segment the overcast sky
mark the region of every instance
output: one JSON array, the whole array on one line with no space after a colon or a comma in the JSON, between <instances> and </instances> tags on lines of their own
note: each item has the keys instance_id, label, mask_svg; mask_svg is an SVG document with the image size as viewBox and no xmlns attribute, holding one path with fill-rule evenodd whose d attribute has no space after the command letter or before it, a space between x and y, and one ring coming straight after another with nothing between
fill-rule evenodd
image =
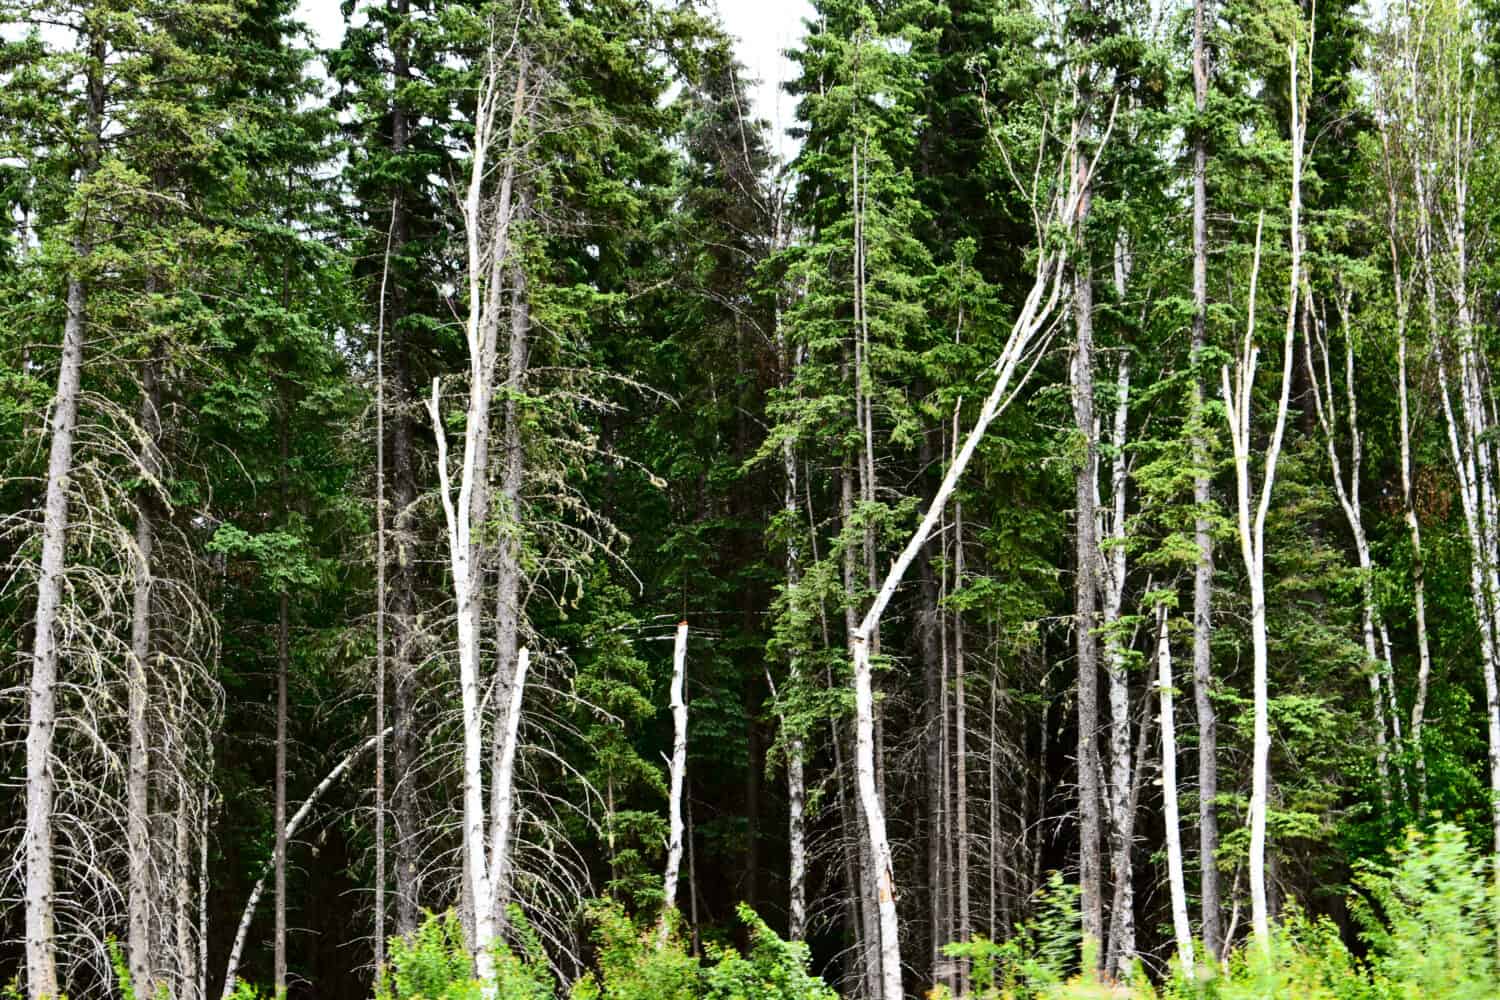
<instances>
[{"instance_id":1,"label":"overcast sky","mask_svg":"<svg viewBox=\"0 0 1500 1000\"><path fill-rule=\"evenodd\" d=\"M784 130L791 123L794 112L793 102L781 91L780 84L790 77L793 67L780 53L800 42L804 29L803 20L810 15L810 0L714 0L729 33L739 38L739 56L751 76L760 82L751 95L758 114L772 123L779 151L786 156L793 150L784 136ZM343 26L339 0L299 0L300 17L316 32L321 47L332 47L340 42Z\"/></svg>"}]
</instances>

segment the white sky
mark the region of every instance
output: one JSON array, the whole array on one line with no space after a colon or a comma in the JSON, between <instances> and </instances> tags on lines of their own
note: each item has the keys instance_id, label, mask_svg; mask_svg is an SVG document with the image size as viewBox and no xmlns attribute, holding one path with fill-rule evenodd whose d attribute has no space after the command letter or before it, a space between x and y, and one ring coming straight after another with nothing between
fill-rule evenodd
<instances>
[{"instance_id":1,"label":"white sky","mask_svg":"<svg viewBox=\"0 0 1500 1000\"><path fill-rule=\"evenodd\" d=\"M811 15L810 0L713 0L728 31L739 40L738 54L750 77L760 82L751 92L757 114L771 122L778 152L784 157L794 153L794 146L785 136L785 130L792 122L795 110L792 100L781 91L780 84L791 77L794 66L781 55L782 51L799 43L804 33L803 19ZM339 0L299 0L299 15L314 31L321 47L332 47L340 41L343 27Z\"/></svg>"}]
</instances>

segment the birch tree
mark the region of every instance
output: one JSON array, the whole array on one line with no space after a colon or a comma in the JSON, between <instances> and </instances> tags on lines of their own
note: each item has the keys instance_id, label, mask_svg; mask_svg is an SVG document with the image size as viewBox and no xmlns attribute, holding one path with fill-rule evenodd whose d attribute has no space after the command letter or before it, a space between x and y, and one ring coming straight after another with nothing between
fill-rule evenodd
<instances>
[{"instance_id":1,"label":"birch tree","mask_svg":"<svg viewBox=\"0 0 1500 1000\"><path fill-rule=\"evenodd\" d=\"M1388 631L1374 599L1374 567L1368 535L1365 528L1360 490L1363 453L1363 439L1358 414L1358 395L1356 385L1353 334L1348 325L1350 291L1340 287L1341 314L1345 319L1345 333L1343 373L1344 419L1340 422L1325 324L1309 323L1312 328L1304 332L1304 351L1315 412L1330 465L1335 494L1354 540L1360 575L1361 631L1375 724L1376 762L1382 799L1387 810L1391 807L1392 778L1385 699L1395 679L1390 655ZM1349 448L1347 481L1339 447L1339 423L1343 422ZM1312 317L1311 303L1304 303L1307 316Z\"/></svg>"},{"instance_id":2,"label":"birch tree","mask_svg":"<svg viewBox=\"0 0 1500 1000\"><path fill-rule=\"evenodd\" d=\"M1196 976L1193 938L1189 917L1185 883L1177 784L1177 751L1174 706L1174 687L1166 609L1160 606L1157 612L1157 685L1159 698L1163 811L1168 868L1168 879L1173 930L1179 966L1187 976Z\"/></svg>"},{"instance_id":3,"label":"birch tree","mask_svg":"<svg viewBox=\"0 0 1500 1000\"><path fill-rule=\"evenodd\" d=\"M1304 55L1295 40L1289 47L1291 123L1290 132L1291 170L1288 229L1290 264L1280 386L1273 428L1264 449L1257 490L1252 469L1252 406L1260 348L1257 342L1255 316L1257 285L1260 271L1264 214L1258 219L1247 303L1246 331L1233 364L1221 368L1222 395L1230 434L1236 486L1236 531L1249 583L1253 668L1252 693L1253 715L1252 786L1249 808L1250 838L1248 867L1252 909L1252 932L1257 950L1269 959L1271 946L1265 863L1270 751L1268 652L1265 583L1265 528L1289 411L1299 294L1302 286L1301 181L1306 97L1299 90L1299 77Z\"/></svg>"},{"instance_id":4,"label":"birch tree","mask_svg":"<svg viewBox=\"0 0 1500 1000\"><path fill-rule=\"evenodd\" d=\"M856 721L855 764L858 794L866 816L869 851L873 861L877 886L881 983L884 997L902 996L902 978L892 856L882 803L875 781L874 712L870 640L889 602L937 523L987 428L1024 387L1039 335L1048 326L1062 293L1065 272L1062 253L1043 242L1054 223L1075 218L1088 180L1098 160L1081 160L1074 144L1066 152L1063 169L1050 196L1037 199L1037 234L1041 247L1031 287L994 366L995 381L918 526L891 565L868 610L851 636Z\"/></svg>"},{"instance_id":5,"label":"birch tree","mask_svg":"<svg viewBox=\"0 0 1500 1000\"><path fill-rule=\"evenodd\" d=\"M495 384L498 330L503 316L503 278L514 265L511 241L515 188L526 92L525 64L513 34L506 49L501 25L492 25L490 46L483 58L470 155L470 172L461 209L466 250L468 389L457 493L453 489L439 379L434 378L428 409L437 443L439 492L447 529L451 582L454 591L463 733L463 854L466 885L472 893L475 961L480 980L492 991L495 983L494 944L497 938L496 893L511 829L513 764L528 657L522 648L504 690L510 704L492 744L495 767L491 775L493 808L486 805L483 754L487 734L481 705L485 683L481 666L479 593L483 570L475 522L484 508L474 498L487 495L488 427ZM490 177L498 169L498 185Z\"/></svg>"}]
</instances>

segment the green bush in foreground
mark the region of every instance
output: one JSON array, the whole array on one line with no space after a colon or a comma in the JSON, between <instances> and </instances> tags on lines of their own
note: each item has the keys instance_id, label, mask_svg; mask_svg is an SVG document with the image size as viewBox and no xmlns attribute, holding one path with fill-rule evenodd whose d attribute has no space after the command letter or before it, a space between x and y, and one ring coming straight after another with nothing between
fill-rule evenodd
<instances>
[{"instance_id":1,"label":"green bush in foreground","mask_svg":"<svg viewBox=\"0 0 1500 1000\"><path fill-rule=\"evenodd\" d=\"M596 968L571 986L568 1000L837 1000L837 994L809 971L806 945L781 940L749 907L740 906L739 915L749 932L750 948L744 956L732 948L712 946L706 961L688 954L679 937L654 927L641 928L616 903L600 902L589 908L596 948ZM484 989L476 979L459 919L453 913L429 917L411 937L391 939L389 964L376 995L382 1000L486 1000ZM488 1000L555 1000L560 994L543 956L539 942L518 910L512 914L512 929L523 944L521 955L503 945L496 950L497 986Z\"/></svg>"},{"instance_id":2,"label":"green bush in foreground","mask_svg":"<svg viewBox=\"0 0 1500 1000\"><path fill-rule=\"evenodd\" d=\"M1490 860L1469 847L1460 829L1447 824L1428 834L1412 832L1387 866L1366 865L1356 880L1358 893L1352 901L1369 953L1362 960L1351 953L1334 924L1291 908L1276 929L1269 962L1248 945L1233 953L1226 969L1199 968L1193 978L1177 970L1173 978L1155 985L1138 975L1123 984L1102 983L1077 971L1093 965L1080 959L1076 889L1055 879L1043 898L1038 917L1003 944L981 939L947 947L948 954L971 963L973 989L967 1000L1316 1000L1495 1000L1500 997L1500 901Z\"/></svg>"},{"instance_id":3,"label":"green bush in foreground","mask_svg":"<svg viewBox=\"0 0 1500 1000\"><path fill-rule=\"evenodd\" d=\"M1054 877L1033 919L1000 944L981 938L947 947L947 955L968 962L973 989L964 1000L1497 1000L1500 996L1500 900L1490 859L1469 847L1459 829L1445 824L1430 834L1411 833L1387 865L1366 865L1358 874L1353 904L1369 954L1357 958L1332 923L1290 908L1275 931L1270 961L1243 945L1222 969L1199 968L1192 978L1177 970L1173 978L1154 984L1139 972L1124 983L1103 983L1079 971L1094 964L1081 953L1077 889ZM601 902L590 907L596 967L568 990L566 1000L836 1000L835 992L809 971L806 945L782 940L748 907L738 909L751 941L747 953L712 944L705 959L690 956L677 935L637 924L616 903ZM451 915L430 918L409 940L393 940L380 994L383 1000L483 1000L457 918ZM498 985L490 1000L556 1000L560 995L535 935L517 911L511 920L521 953L502 947L497 952Z\"/></svg>"}]
</instances>

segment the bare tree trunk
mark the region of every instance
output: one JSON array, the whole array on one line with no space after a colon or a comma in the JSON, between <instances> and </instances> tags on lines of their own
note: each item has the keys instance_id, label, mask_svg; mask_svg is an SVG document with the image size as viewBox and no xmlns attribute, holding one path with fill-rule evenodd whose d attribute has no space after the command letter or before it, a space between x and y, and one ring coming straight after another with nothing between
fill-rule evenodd
<instances>
[{"instance_id":1,"label":"bare tree trunk","mask_svg":"<svg viewBox=\"0 0 1500 1000\"><path fill-rule=\"evenodd\" d=\"M490 907L497 928L504 922L504 907L508 901L502 894L508 883L506 876L514 833L514 764L519 745L519 730L525 685L530 661L529 650L522 646L516 657L514 673L509 682L509 701L500 735L500 750L491 779L495 788L499 790L491 820L489 869L492 874Z\"/></svg>"},{"instance_id":2,"label":"bare tree trunk","mask_svg":"<svg viewBox=\"0 0 1500 1000\"><path fill-rule=\"evenodd\" d=\"M799 729L787 734L787 756L789 864L789 940L802 940L806 930L806 915L805 754L805 742ZM785 484L783 509L789 521L795 520L798 512L798 479L793 442L787 438L782 447ZM787 560L787 581L789 591L796 589L801 578L797 544L792 540L788 545ZM794 690L800 681L800 658L794 653L791 658L790 679ZM782 724L786 727L786 719L783 715Z\"/></svg>"},{"instance_id":3,"label":"bare tree trunk","mask_svg":"<svg viewBox=\"0 0 1500 1000\"><path fill-rule=\"evenodd\" d=\"M136 506L133 600L127 713L129 736L127 791L128 919L127 955L132 986L142 996L155 992L150 922L154 901L151 866L149 783L150 779L150 735L148 726L149 668L152 640L151 609L154 535L153 512L158 473L156 452L159 436L157 363L149 358L142 365L142 397L140 407L140 432L142 440L137 461L144 484Z\"/></svg>"},{"instance_id":4,"label":"bare tree trunk","mask_svg":"<svg viewBox=\"0 0 1500 1000\"><path fill-rule=\"evenodd\" d=\"M943 930L946 921L947 897L942 854L947 837L946 818L942 800L942 788L948 778L943 763L943 723L947 710L944 679L945 667L940 641L940 600L934 571L937 555L930 540L920 559L918 569L920 610L917 626L923 673L923 732L926 797L925 863L927 886L927 921L929 933L929 970L936 986L936 974L942 962ZM936 458L928 435L924 433L919 442L918 464L922 469L934 466Z\"/></svg>"},{"instance_id":5,"label":"bare tree trunk","mask_svg":"<svg viewBox=\"0 0 1500 1000\"><path fill-rule=\"evenodd\" d=\"M361 755L390 734L390 729L371 737L344 757L309 794L302 804L278 833L278 839L288 840L295 835L310 814L315 804ZM242 912L226 965L221 1000L231 1000L235 989L239 964L254 914L265 888L267 878L272 874L273 863L263 868Z\"/></svg>"},{"instance_id":6,"label":"bare tree trunk","mask_svg":"<svg viewBox=\"0 0 1500 1000\"><path fill-rule=\"evenodd\" d=\"M1433 330L1439 387L1470 545L1471 592L1481 635L1481 666L1485 685L1493 840L1496 852L1500 854L1500 684L1497 680L1497 661L1500 657L1500 544L1496 524L1495 454L1487 367L1472 312L1469 289L1470 270L1467 249L1467 215L1470 170L1476 154L1473 142L1474 95L1469 73L1461 69L1439 81L1446 99L1439 108L1441 141L1452 144L1437 150L1437 162L1445 162L1452 170L1445 179L1451 206L1447 212L1438 211L1443 223L1450 257L1446 286L1454 309L1456 350L1452 359ZM1420 189L1418 195L1431 324L1437 321L1431 241L1431 213ZM1455 413L1450 386L1456 376L1459 404ZM1431 164L1423 162L1414 167L1419 181Z\"/></svg>"},{"instance_id":7,"label":"bare tree trunk","mask_svg":"<svg viewBox=\"0 0 1500 1000\"><path fill-rule=\"evenodd\" d=\"M283 592L279 599L277 642L277 690L275 760L275 796L274 819L275 826L274 867L274 987L277 998L285 995L287 971L286 924L286 890L287 816L286 810L287 758L286 752L288 703L287 692L289 664L289 597Z\"/></svg>"},{"instance_id":8,"label":"bare tree trunk","mask_svg":"<svg viewBox=\"0 0 1500 1000\"><path fill-rule=\"evenodd\" d=\"M1424 561L1420 527L1412 481L1411 417L1408 396L1408 340L1405 304L1399 300L1401 281L1397 274L1398 304L1398 391L1403 509L1412 555L1413 606L1419 657L1417 684L1411 715L1411 738L1415 756L1418 810L1425 813L1427 797L1427 776L1423 734L1426 704L1431 673L1431 654L1426 615Z\"/></svg>"},{"instance_id":9,"label":"bare tree trunk","mask_svg":"<svg viewBox=\"0 0 1500 1000\"><path fill-rule=\"evenodd\" d=\"M58 997L60 993L56 967L53 844L55 777L51 757L56 725L56 690L60 657L57 630L66 564L66 536L69 520L69 494L82 374L86 295L84 282L75 269L68 278L61 356L49 422L51 431L33 636L34 645L28 695L28 724L26 746L25 918L27 987L29 1000ZM103 122L105 91L101 73L106 53L102 39L89 39L90 60L86 80L88 107L87 144L79 176L86 178L96 163ZM74 242L74 253L82 259L90 248L80 238Z\"/></svg>"},{"instance_id":10,"label":"bare tree trunk","mask_svg":"<svg viewBox=\"0 0 1500 1000\"><path fill-rule=\"evenodd\" d=\"M379 307L389 310L386 325L390 331L392 360L391 387L395 395L390 447L391 504L394 510L395 559L389 570L391 653L394 786L391 790L390 808L393 831L395 918L395 933L406 936L417 928L420 917L416 844L420 831L415 792L416 774L415 727L413 697L418 629L415 608L415 560L412 551L414 509L417 499L411 412L416 402L404 323L407 311L405 283L399 273L389 285L389 307L383 295ZM392 62L391 151L397 158L405 151L409 130L407 110L398 97L410 73L405 33L397 33L391 37ZM402 256L409 237L409 215L400 189L393 192L387 259ZM409 0L391 0L391 11L396 24L403 23L408 13Z\"/></svg>"},{"instance_id":11,"label":"bare tree trunk","mask_svg":"<svg viewBox=\"0 0 1500 1000\"><path fill-rule=\"evenodd\" d=\"M1390 758L1381 677L1393 683L1388 659L1382 660L1376 644L1377 623L1384 633L1374 598L1373 562L1368 538L1363 525L1360 492L1360 477L1362 462L1362 441L1358 417L1352 342L1345 341L1345 366L1346 425L1350 440L1348 483L1344 481L1343 464L1337 446L1338 416L1326 332L1317 337L1319 353L1316 361L1313 353L1313 330L1304 333L1304 350L1316 416L1323 434L1335 491L1354 540L1360 573L1362 636L1376 731L1376 763L1382 801L1388 818L1392 807ZM1342 311L1347 325L1348 313L1347 303Z\"/></svg>"},{"instance_id":12,"label":"bare tree trunk","mask_svg":"<svg viewBox=\"0 0 1500 1000\"><path fill-rule=\"evenodd\" d=\"M521 624L521 563L522 490L525 476L525 457L520 408L529 364L530 309L525 271L519 265L511 270L511 326L507 357L507 374L504 390L500 512L503 522L497 556L496 609L497 663L501 672L500 686L507 691L515 684ZM510 890L510 858L508 852L496 855L495 885L497 922L503 923ZM510 721L503 704L497 712L491 750L493 774L498 774L505 749L502 738L509 730ZM494 783L491 789L491 824L499 823L506 808L500 798L510 795L510 787ZM524 214L529 204L529 195L523 192L518 216Z\"/></svg>"},{"instance_id":13,"label":"bare tree trunk","mask_svg":"<svg viewBox=\"0 0 1500 1000\"><path fill-rule=\"evenodd\" d=\"M1132 802L1132 774L1130 702L1125 643L1119 629L1123 603L1126 569L1127 440L1130 371L1128 355L1121 355L1116 382L1117 398L1112 431L1111 500L1108 531L1099 533L1101 540L1107 535L1110 546L1107 552L1101 548L1098 558L1104 584L1104 623L1111 721L1109 787L1113 890L1106 968L1115 976L1123 975L1136 957L1132 855L1135 813Z\"/></svg>"},{"instance_id":14,"label":"bare tree trunk","mask_svg":"<svg viewBox=\"0 0 1500 1000\"><path fill-rule=\"evenodd\" d=\"M392 215L383 262L378 301L375 356L376 464L375 504L376 526L376 618L374 693L375 697L375 733L383 732L386 727L387 648L386 644L387 570L385 431L386 424L385 345L386 301L390 272L391 250L400 195L392 200ZM382 992L385 961L387 848L386 839L387 784L384 741L377 741L375 752L374 796L375 856L374 893L374 971L377 993Z\"/></svg>"},{"instance_id":15,"label":"bare tree trunk","mask_svg":"<svg viewBox=\"0 0 1500 1000\"><path fill-rule=\"evenodd\" d=\"M1269 766L1268 659L1265 589L1265 520L1269 508L1289 406L1301 276L1302 245L1300 224L1302 159L1304 144L1304 107L1298 85L1302 54L1295 40L1289 48L1291 125L1291 191L1289 211L1290 272L1281 382L1275 426L1266 448L1258 498L1252 507L1250 457L1252 423L1251 408L1258 350L1255 344L1254 306L1260 262L1262 217L1258 223L1245 338L1236 366L1233 388L1228 365L1222 368L1222 388L1234 452L1237 492L1238 536L1250 586L1253 663L1253 718L1252 791L1249 805L1250 823L1249 873L1252 908L1252 931L1258 952L1269 959L1271 946L1266 873L1266 832L1269 803Z\"/></svg>"},{"instance_id":16,"label":"bare tree trunk","mask_svg":"<svg viewBox=\"0 0 1500 1000\"><path fill-rule=\"evenodd\" d=\"M68 520L68 491L72 465L72 447L81 381L84 296L81 280L70 279L61 366L52 409L52 428L35 625L35 645L29 695L30 714L27 743L27 819L26 920L28 993L31 1000L42 1000L59 996L55 956L52 845L54 778L51 756L56 720L55 696L59 660L56 630L65 566L65 536Z\"/></svg>"},{"instance_id":17,"label":"bare tree trunk","mask_svg":"<svg viewBox=\"0 0 1500 1000\"><path fill-rule=\"evenodd\" d=\"M200 1000L208 997L208 949L209 927L208 891L209 877L209 835L211 791L205 787L202 794L198 836L198 888L196 990L184 995L190 1000Z\"/></svg>"},{"instance_id":18,"label":"bare tree trunk","mask_svg":"<svg viewBox=\"0 0 1500 1000\"><path fill-rule=\"evenodd\" d=\"M193 898L192 876L193 854L190 797L192 791L186 777L186 759L178 762L182 771L176 777L176 806L173 820L175 845L174 901L175 946L177 954L176 1000L197 1000L202 995L198 990L197 945L194 940L192 916Z\"/></svg>"},{"instance_id":19,"label":"bare tree trunk","mask_svg":"<svg viewBox=\"0 0 1500 1000\"><path fill-rule=\"evenodd\" d=\"M855 810L859 818L859 828L865 835L859 838L857 871L860 878L852 889L860 904L860 940L866 996L872 1000L881 1000L884 987L881 945L881 920L876 895L879 891L870 843L871 816L868 808L870 800L865 799L861 763L867 760L872 792L874 779L873 719L868 730L863 730L857 715L854 761L855 779ZM845 620L847 633L852 636L858 625L858 611L853 600L855 572L855 551L848 541L853 522L853 473L846 461L841 477L841 529L845 537L842 566L845 595ZM859 746L860 732L866 732L870 742L867 748ZM872 799L879 809L878 795L872 795ZM860 756L868 748L869 758ZM850 656L855 655L851 639Z\"/></svg>"},{"instance_id":20,"label":"bare tree trunk","mask_svg":"<svg viewBox=\"0 0 1500 1000\"><path fill-rule=\"evenodd\" d=\"M953 617L955 678L954 685L954 714L955 736L954 762L955 774L955 852L957 856L957 935L960 942L968 942L972 933L969 857L969 822L966 696L966 670L962 612L955 610ZM963 514L961 501L954 501L954 566L955 592L963 588L964 565ZM959 967L955 993L960 996L969 994L968 967L965 961Z\"/></svg>"},{"instance_id":21,"label":"bare tree trunk","mask_svg":"<svg viewBox=\"0 0 1500 1000\"><path fill-rule=\"evenodd\" d=\"M1073 316L1077 335L1072 370L1075 428L1083 437L1083 460L1075 475L1075 636L1077 667L1078 742L1076 759L1079 794L1080 882L1084 948L1098 961L1103 962L1104 922L1098 743L1098 640L1097 636L1098 544L1096 537L1097 435L1094 413L1091 271L1086 264L1077 264L1073 280Z\"/></svg>"},{"instance_id":22,"label":"bare tree trunk","mask_svg":"<svg viewBox=\"0 0 1500 1000\"><path fill-rule=\"evenodd\" d=\"M1194 697L1198 732L1198 774L1200 885L1203 944L1210 959L1217 959L1222 949L1219 876L1216 859L1219 840L1217 810L1217 725L1212 696L1212 591L1214 568L1213 523L1209 515L1212 498L1205 420L1202 356L1206 345L1207 295L1207 202L1206 198L1207 130L1202 120L1207 110L1208 71L1205 40L1206 0L1194 0L1192 58L1196 115L1200 120L1194 131L1193 200L1193 307L1191 361L1193 372L1191 451L1194 466L1195 542L1199 554L1194 569L1193 630Z\"/></svg>"},{"instance_id":23,"label":"bare tree trunk","mask_svg":"<svg viewBox=\"0 0 1500 1000\"><path fill-rule=\"evenodd\" d=\"M1193 943L1186 896L1178 803L1176 757L1177 752L1173 703L1175 692L1172 675L1171 654L1165 608L1158 610L1158 669L1157 682L1160 706L1161 759L1165 832L1172 917L1178 960L1184 976L1196 977Z\"/></svg>"},{"instance_id":24,"label":"bare tree trunk","mask_svg":"<svg viewBox=\"0 0 1500 1000\"><path fill-rule=\"evenodd\" d=\"M505 102L499 52L489 52L476 105L470 176L463 204L468 310L465 332L469 366L464 441L457 497L452 490L446 434L441 409L439 379L434 379L428 409L437 443L440 497L445 516L452 583L454 589L463 729L463 839L464 877L472 898L473 951L479 980L487 997L495 990L494 943L496 939L497 866L507 854L509 825L510 765L513 756L526 664L525 650L518 654L508 692L513 716L505 716L500 748L501 760L491 779L503 801L487 821L483 769L484 722L482 712L479 593L482 582L481 547L475 535L476 521L487 510L485 477L489 408L493 395L503 275L510 262L512 196L525 94L526 71L524 58L516 75L498 194L485 197L490 156L501 143L497 128Z\"/></svg>"},{"instance_id":25,"label":"bare tree trunk","mask_svg":"<svg viewBox=\"0 0 1500 1000\"><path fill-rule=\"evenodd\" d=\"M1044 251L1038 262L1035 281L994 368L995 383L919 525L892 564L863 619L850 635L850 651L853 664L856 721L856 779L868 826L867 842L876 881L875 899L880 925L880 979L886 1000L902 996L902 976L892 860L883 807L876 780L874 704L870 659L872 641L884 610L935 527L987 427L1014 397L1012 382L1036 337L1061 295L1061 261L1054 252ZM1077 183L1068 185L1067 195L1054 201L1045 214L1047 225L1060 218L1071 218L1079 206ZM1086 179L1093 167L1081 172Z\"/></svg>"},{"instance_id":26,"label":"bare tree trunk","mask_svg":"<svg viewBox=\"0 0 1500 1000\"><path fill-rule=\"evenodd\" d=\"M660 926L660 943L664 943L670 927L669 914L676 909L677 885L683 850L684 827L682 806L683 786L686 769L688 711L685 696L685 675L688 623L682 620L677 626L674 645L673 668L670 696L674 727L673 751L670 764L669 799L669 836L667 858L663 887L663 910Z\"/></svg>"}]
</instances>

